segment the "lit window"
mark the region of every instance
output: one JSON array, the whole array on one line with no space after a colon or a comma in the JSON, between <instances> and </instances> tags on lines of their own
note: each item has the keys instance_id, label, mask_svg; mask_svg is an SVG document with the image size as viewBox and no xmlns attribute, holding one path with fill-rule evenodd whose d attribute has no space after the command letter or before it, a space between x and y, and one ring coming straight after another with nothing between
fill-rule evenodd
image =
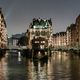
<instances>
[{"instance_id":1,"label":"lit window","mask_svg":"<svg viewBox=\"0 0 80 80\"><path fill-rule=\"evenodd\" d=\"M35 41L35 43L39 43L39 41Z\"/></svg>"},{"instance_id":2,"label":"lit window","mask_svg":"<svg viewBox=\"0 0 80 80\"><path fill-rule=\"evenodd\" d=\"M43 49L44 49L44 45L40 45L40 48Z\"/></svg>"}]
</instances>

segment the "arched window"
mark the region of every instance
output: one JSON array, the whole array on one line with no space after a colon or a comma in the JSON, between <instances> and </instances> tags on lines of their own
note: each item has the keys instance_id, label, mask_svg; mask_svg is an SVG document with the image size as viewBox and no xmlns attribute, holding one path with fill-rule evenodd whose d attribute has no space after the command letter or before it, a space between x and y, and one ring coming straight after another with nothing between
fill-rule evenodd
<instances>
[{"instance_id":1,"label":"arched window","mask_svg":"<svg viewBox=\"0 0 80 80\"><path fill-rule=\"evenodd\" d=\"M32 34L34 34L34 31L32 31Z\"/></svg>"},{"instance_id":2,"label":"arched window","mask_svg":"<svg viewBox=\"0 0 80 80\"><path fill-rule=\"evenodd\" d=\"M40 32L38 31L36 31L35 34L36 36L40 36Z\"/></svg>"},{"instance_id":3,"label":"arched window","mask_svg":"<svg viewBox=\"0 0 80 80\"><path fill-rule=\"evenodd\" d=\"M41 35L43 36L47 35L45 33L45 31L41 31Z\"/></svg>"}]
</instances>

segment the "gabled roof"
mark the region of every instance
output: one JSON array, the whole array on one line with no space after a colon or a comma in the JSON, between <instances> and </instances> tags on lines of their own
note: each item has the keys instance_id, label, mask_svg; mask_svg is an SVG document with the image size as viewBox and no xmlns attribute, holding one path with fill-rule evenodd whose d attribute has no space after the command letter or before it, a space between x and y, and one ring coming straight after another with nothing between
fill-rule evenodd
<instances>
[{"instance_id":1,"label":"gabled roof","mask_svg":"<svg viewBox=\"0 0 80 80\"><path fill-rule=\"evenodd\" d=\"M50 24L52 27L52 23L51 19L49 20L42 19L38 18L40 19L33 18L33 20L31 24L30 23L30 28L48 28Z\"/></svg>"}]
</instances>

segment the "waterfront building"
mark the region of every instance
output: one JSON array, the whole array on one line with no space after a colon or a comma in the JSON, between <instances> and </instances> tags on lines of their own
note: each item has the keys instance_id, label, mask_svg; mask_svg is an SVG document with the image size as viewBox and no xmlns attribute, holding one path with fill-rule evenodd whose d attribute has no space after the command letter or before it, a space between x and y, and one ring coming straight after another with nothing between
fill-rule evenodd
<instances>
[{"instance_id":1,"label":"waterfront building","mask_svg":"<svg viewBox=\"0 0 80 80\"><path fill-rule=\"evenodd\" d=\"M70 47L75 47L76 45L76 35L77 37L76 32L76 24L71 24L70 27L69 26L66 30L67 36L67 46Z\"/></svg>"},{"instance_id":2,"label":"waterfront building","mask_svg":"<svg viewBox=\"0 0 80 80\"><path fill-rule=\"evenodd\" d=\"M66 47L66 32L58 32L60 33L53 34L53 47L56 48L61 48Z\"/></svg>"},{"instance_id":3,"label":"waterfront building","mask_svg":"<svg viewBox=\"0 0 80 80\"><path fill-rule=\"evenodd\" d=\"M59 37L59 33L55 33L57 34L53 34L53 47L56 47L56 49L59 45L59 41L60 41Z\"/></svg>"},{"instance_id":4,"label":"waterfront building","mask_svg":"<svg viewBox=\"0 0 80 80\"><path fill-rule=\"evenodd\" d=\"M12 35L11 40L12 38L12 44L13 46L17 46L18 40L20 39L21 35L22 34L14 34L16 35Z\"/></svg>"},{"instance_id":5,"label":"waterfront building","mask_svg":"<svg viewBox=\"0 0 80 80\"><path fill-rule=\"evenodd\" d=\"M76 19L76 23L75 21L76 27L76 37L77 41L75 42L77 42L77 46L80 47L80 14Z\"/></svg>"},{"instance_id":6,"label":"waterfront building","mask_svg":"<svg viewBox=\"0 0 80 80\"><path fill-rule=\"evenodd\" d=\"M72 27L71 34L71 46L74 48L78 47L77 46L77 36L76 38L77 34L77 31L76 24L71 24L71 29Z\"/></svg>"},{"instance_id":7,"label":"waterfront building","mask_svg":"<svg viewBox=\"0 0 80 80\"><path fill-rule=\"evenodd\" d=\"M80 45L80 14L76 19L75 24L70 24L72 25L68 26L65 33L60 32L60 33L53 34L53 47L54 47L58 48L62 46L66 46L66 48L71 49L71 48L78 49L79 49ZM65 41L62 41L63 40ZM63 43L63 44L62 45L62 43Z\"/></svg>"},{"instance_id":8,"label":"waterfront building","mask_svg":"<svg viewBox=\"0 0 80 80\"><path fill-rule=\"evenodd\" d=\"M53 35L53 47L60 48L62 46L66 46L66 48L71 49L71 48L78 49L79 49L80 45L80 14L76 19L75 24L71 24L71 25L67 27L66 32L63 33L63 32L58 33L54 34ZM62 42L62 40L63 40L63 41Z\"/></svg>"},{"instance_id":9,"label":"waterfront building","mask_svg":"<svg viewBox=\"0 0 80 80\"><path fill-rule=\"evenodd\" d=\"M0 8L0 48L7 48L7 28L5 20L2 12L2 8Z\"/></svg>"},{"instance_id":10,"label":"waterfront building","mask_svg":"<svg viewBox=\"0 0 80 80\"><path fill-rule=\"evenodd\" d=\"M16 34L12 35L9 39L8 37L8 47L11 48L19 46L18 43L19 39L24 36L25 36L25 33L20 33L22 34ZM25 42L25 44L26 44L26 43Z\"/></svg>"},{"instance_id":11,"label":"waterfront building","mask_svg":"<svg viewBox=\"0 0 80 80\"><path fill-rule=\"evenodd\" d=\"M66 39L67 43L67 47L70 47L71 43L71 28L69 27L67 27L66 32L66 36L67 34Z\"/></svg>"},{"instance_id":12,"label":"waterfront building","mask_svg":"<svg viewBox=\"0 0 80 80\"><path fill-rule=\"evenodd\" d=\"M76 20L75 24L71 24L69 27L68 26L66 30L67 36L67 47L74 48L79 48L80 44L80 14L76 19Z\"/></svg>"},{"instance_id":13,"label":"waterfront building","mask_svg":"<svg viewBox=\"0 0 80 80\"><path fill-rule=\"evenodd\" d=\"M52 23L51 19L48 20L38 18L40 19L38 19L34 18L32 22L29 26L28 32L29 42L28 48L30 49L35 48L40 49L49 48L52 44Z\"/></svg>"},{"instance_id":14,"label":"waterfront building","mask_svg":"<svg viewBox=\"0 0 80 80\"><path fill-rule=\"evenodd\" d=\"M66 45L66 32L60 32L60 45L61 47L65 47Z\"/></svg>"}]
</instances>

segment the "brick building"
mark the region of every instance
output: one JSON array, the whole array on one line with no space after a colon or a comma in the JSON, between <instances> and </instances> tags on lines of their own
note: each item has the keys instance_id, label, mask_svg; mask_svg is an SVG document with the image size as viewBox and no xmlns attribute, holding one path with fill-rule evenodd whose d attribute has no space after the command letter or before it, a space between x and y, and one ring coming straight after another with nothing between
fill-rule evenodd
<instances>
[{"instance_id":1,"label":"brick building","mask_svg":"<svg viewBox=\"0 0 80 80\"><path fill-rule=\"evenodd\" d=\"M53 34L53 47L58 48L67 46L66 45L66 32L58 32L60 33Z\"/></svg>"},{"instance_id":2,"label":"brick building","mask_svg":"<svg viewBox=\"0 0 80 80\"><path fill-rule=\"evenodd\" d=\"M2 11L1 7L0 9L0 48L6 48L7 46L7 28L6 24Z\"/></svg>"},{"instance_id":3,"label":"brick building","mask_svg":"<svg viewBox=\"0 0 80 80\"><path fill-rule=\"evenodd\" d=\"M29 43L28 48L31 49L35 46L31 46L34 44L37 44L35 45L39 44L38 47L38 48L42 49L50 47L52 44L52 35L51 37L52 33L52 23L51 19L48 20L38 18L40 19L38 19L34 18L32 22L29 27L28 32L28 34L27 34L29 38ZM47 44L46 42L47 40ZM33 42L32 43L32 41L33 41ZM45 44L46 44L46 45L45 46Z\"/></svg>"}]
</instances>

